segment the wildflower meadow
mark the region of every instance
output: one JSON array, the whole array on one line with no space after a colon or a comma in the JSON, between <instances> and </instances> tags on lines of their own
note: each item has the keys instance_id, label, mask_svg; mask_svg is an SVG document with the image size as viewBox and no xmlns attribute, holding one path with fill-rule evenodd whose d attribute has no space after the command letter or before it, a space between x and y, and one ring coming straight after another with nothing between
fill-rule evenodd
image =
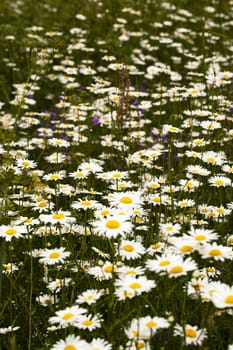
<instances>
[{"instance_id":1,"label":"wildflower meadow","mask_svg":"<svg viewBox=\"0 0 233 350\"><path fill-rule=\"evenodd\" d=\"M0 5L0 282L0 350L229 350L233 350L233 191L232 187L233 171L233 0L39 0L1 0Z\"/></svg>"}]
</instances>

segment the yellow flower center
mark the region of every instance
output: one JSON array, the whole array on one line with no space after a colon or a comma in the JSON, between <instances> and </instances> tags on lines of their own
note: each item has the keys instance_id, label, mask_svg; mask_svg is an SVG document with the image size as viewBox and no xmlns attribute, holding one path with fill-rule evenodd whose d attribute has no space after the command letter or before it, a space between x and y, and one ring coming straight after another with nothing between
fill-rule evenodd
<instances>
[{"instance_id":1,"label":"yellow flower center","mask_svg":"<svg viewBox=\"0 0 233 350\"><path fill-rule=\"evenodd\" d=\"M105 226L109 229L118 229L120 226L120 222L116 220L110 220L106 222Z\"/></svg>"},{"instance_id":2,"label":"yellow flower center","mask_svg":"<svg viewBox=\"0 0 233 350\"><path fill-rule=\"evenodd\" d=\"M144 342L140 341L137 341L136 346L137 349L141 349L145 348L145 346Z\"/></svg>"},{"instance_id":3,"label":"yellow flower center","mask_svg":"<svg viewBox=\"0 0 233 350\"><path fill-rule=\"evenodd\" d=\"M58 252L54 252L50 254L49 255L50 260L51 259L55 259L61 256L62 255Z\"/></svg>"},{"instance_id":4,"label":"yellow flower center","mask_svg":"<svg viewBox=\"0 0 233 350\"><path fill-rule=\"evenodd\" d=\"M77 347L73 345L66 345L64 348L64 350L77 350Z\"/></svg>"},{"instance_id":5,"label":"yellow flower center","mask_svg":"<svg viewBox=\"0 0 233 350\"><path fill-rule=\"evenodd\" d=\"M166 231L170 232L174 229L173 228L172 226L168 226L164 229L166 229Z\"/></svg>"},{"instance_id":6,"label":"yellow flower center","mask_svg":"<svg viewBox=\"0 0 233 350\"><path fill-rule=\"evenodd\" d=\"M143 219L139 217L137 217L135 221L137 222L135 223L139 223L143 222Z\"/></svg>"},{"instance_id":7,"label":"yellow flower center","mask_svg":"<svg viewBox=\"0 0 233 350\"><path fill-rule=\"evenodd\" d=\"M208 273L215 273L215 271L216 271L214 267L208 267L207 270Z\"/></svg>"},{"instance_id":8,"label":"yellow flower center","mask_svg":"<svg viewBox=\"0 0 233 350\"><path fill-rule=\"evenodd\" d=\"M10 228L8 229L4 232L8 235L13 235L17 233L17 230L13 228Z\"/></svg>"},{"instance_id":9,"label":"yellow flower center","mask_svg":"<svg viewBox=\"0 0 233 350\"><path fill-rule=\"evenodd\" d=\"M197 145L202 145L203 143L204 142L200 140L196 140L194 143Z\"/></svg>"},{"instance_id":10,"label":"yellow flower center","mask_svg":"<svg viewBox=\"0 0 233 350\"><path fill-rule=\"evenodd\" d=\"M107 216L110 212L110 211L106 209L107 210L102 210L101 213L102 216Z\"/></svg>"},{"instance_id":11,"label":"yellow flower center","mask_svg":"<svg viewBox=\"0 0 233 350\"><path fill-rule=\"evenodd\" d=\"M133 203L133 201L130 197L124 196L126 197L121 197L120 200L121 203L125 204L129 204Z\"/></svg>"},{"instance_id":12,"label":"yellow flower center","mask_svg":"<svg viewBox=\"0 0 233 350\"><path fill-rule=\"evenodd\" d=\"M28 167L30 164L30 162L28 161L23 161L22 164L24 167Z\"/></svg>"},{"instance_id":13,"label":"yellow flower center","mask_svg":"<svg viewBox=\"0 0 233 350\"><path fill-rule=\"evenodd\" d=\"M57 214L53 214L52 218L56 220L60 220L65 218L65 215L62 213L55 213Z\"/></svg>"},{"instance_id":14,"label":"yellow flower center","mask_svg":"<svg viewBox=\"0 0 233 350\"><path fill-rule=\"evenodd\" d=\"M216 208L216 211L221 214L225 212L226 211L222 208Z\"/></svg>"},{"instance_id":15,"label":"yellow flower center","mask_svg":"<svg viewBox=\"0 0 233 350\"><path fill-rule=\"evenodd\" d=\"M230 295L225 298L225 303L228 304L233 304L233 295Z\"/></svg>"},{"instance_id":16,"label":"yellow flower center","mask_svg":"<svg viewBox=\"0 0 233 350\"><path fill-rule=\"evenodd\" d=\"M160 248L162 246L160 245L162 244L159 243L151 245L151 249L155 250Z\"/></svg>"},{"instance_id":17,"label":"yellow flower center","mask_svg":"<svg viewBox=\"0 0 233 350\"><path fill-rule=\"evenodd\" d=\"M188 328L186 329L185 330L185 336L191 338L196 338L197 334L197 333L194 329Z\"/></svg>"},{"instance_id":18,"label":"yellow flower center","mask_svg":"<svg viewBox=\"0 0 233 350\"><path fill-rule=\"evenodd\" d=\"M170 273L177 274L182 273L184 270L182 266L178 265L177 266L173 266L169 271Z\"/></svg>"},{"instance_id":19,"label":"yellow flower center","mask_svg":"<svg viewBox=\"0 0 233 350\"><path fill-rule=\"evenodd\" d=\"M82 172L76 172L75 175L75 177L83 177L84 175L84 173Z\"/></svg>"},{"instance_id":20,"label":"yellow flower center","mask_svg":"<svg viewBox=\"0 0 233 350\"><path fill-rule=\"evenodd\" d=\"M140 215L141 213L141 211L136 209L134 211L133 209L133 214L136 215Z\"/></svg>"},{"instance_id":21,"label":"yellow flower center","mask_svg":"<svg viewBox=\"0 0 233 350\"><path fill-rule=\"evenodd\" d=\"M152 201L156 203L160 203L161 202L161 198L159 197L154 197L153 196Z\"/></svg>"},{"instance_id":22,"label":"yellow flower center","mask_svg":"<svg viewBox=\"0 0 233 350\"><path fill-rule=\"evenodd\" d=\"M222 254L221 250L216 248L213 248L215 249L211 249L209 252L209 255L212 256L221 256Z\"/></svg>"},{"instance_id":23,"label":"yellow flower center","mask_svg":"<svg viewBox=\"0 0 233 350\"><path fill-rule=\"evenodd\" d=\"M75 316L74 315L72 312L68 312L66 313L62 316L62 320L67 320Z\"/></svg>"},{"instance_id":24,"label":"yellow flower center","mask_svg":"<svg viewBox=\"0 0 233 350\"><path fill-rule=\"evenodd\" d=\"M89 326L93 324L93 321L91 320L85 320L85 322L84 320L82 324L86 326Z\"/></svg>"},{"instance_id":25,"label":"yellow flower center","mask_svg":"<svg viewBox=\"0 0 233 350\"><path fill-rule=\"evenodd\" d=\"M130 252L134 251L136 249L131 245L125 245L123 248L125 251Z\"/></svg>"},{"instance_id":26,"label":"yellow flower center","mask_svg":"<svg viewBox=\"0 0 233 350\"><path fill-rule=\"evenodd\" d=\"M25 223L29 223L27 224L32 223L32 219L28 218L29 219L25 219L24 222Z\"/></svg>"},{"instance_id":27,"label":"yellow flower center","mask_svg":"<svg viewBox=\"0 0 233 350\"><path fill-rule=\"evenodd\" d=\"M189 245L185 245L180 248L181 252L185 253L186 252L191 252L193 249L193 247Z\"/></svg>"},{"instance_id":28,"label":"yellow flower center","mask_svg":"<svg viewBox=\"0 0 233 350\"><path fill-rule=\"evenodd\" d=\"M214 181L214 184L219 186L224 184L224 181L220 179L218 179Z\"/></svg>"},{"instance_id":29,"label":"yellow flower center","mask_svg":"<svg viewBox=\"0 0 233 350\"><path fill-rule=\"evenodd\" d=\"M206 160L206 162L211 163L212 163L212 164L216 162L215 158L213 157L208 157Z\"/></svg>"},{"instance_id":30,"label":"yellow flower center","mask_svg":"<svg viewBox=\"0 0 233 350\"><path fill-rule=\"evenodd\" d=\"M111 265L104 267L103 271L107 273L112 273L114 269L115 268Z\"/></svg>"},{"instance_id":31,"label":"yellow flower center","mask_svg":"<svg viewBox=\"0 0 233 350\"><path fill-rule=\"evenodd\" d=\"M50 174L50 179L58 179L61 177L57 174L52 174L51 176Z\"/></svg>"},{"instance_id":32,"label":"yellow flower center","mask_svg":"<svg viewBox=\"0 0 233 350\"><path fill-rule=\"evenodd\" d=\"M115 179L121 178L122 175L120 173L116 173L111 176Z\"/></svg>"},{"instance_id":33,"label":"yellow flower center","mask_svg":"<svg viewBox=\"0 0 233 350\"><path fill-rule=\"evenodd\" d=\"M43 208L47 206L49 204L46 202L40 202L38 205L38 207Z\"/></svg>"},{"instance_id":34,"label":"yellow flower center","mask_svg":"<svg viewBox=\"0 0 233 350\"><path fill-rule=\"evenodd\" d=\"M195 238L195 240L200 241L202 241L206 239L206 236L204 235L196 235Z\"/></svg>"},{"instance_id":35,"label":"yellow flower center","mask_svg":"<svg viewBox=\"0 0 233 350\"><path fill-rule=\"evenodd\" d=\"M157 323L153 321L150 321L146 323L146 326L150 328L156 327L157 325Z\"/></svg>"},{"instance_id":36,"label":"yellow flower center","mask_svg":"<svg viewBox=\"0 0 233 350\"><path fill-rule=\"evenodd\" d=\"M170 260L162 260L159 264L159 266L166 266L170 264Z\"/></svg>"},{"instance_id":37,"label":"yellow flower center","mask_svg":"<svg viewBox=\"0 0 233 350\"><path fill-rule=\"evenodd\" d=\"M132 283L129 285L130 288L135 289L140 289L142 286L140 283L136 282Z\"/></svg>"},{"instance_id":38,"label":"yellow flower center","mask_svg":"<svg viewBox=\"0 0 233 350\"><path fill-rule=\"evenodd\" d=\"M89 201L82 201L80 204L83 206L87 206L91 205L91 202Z\"/></svg>"},{"instance_id":39,"label":"yellow flower center","mask_svg":"<svg viewBox=\"0 0 233 350\"><path fill-rule=\"evenodd\" d=\"M153 189L156 189L161 186L157 183L152 183L148 186Z\"/></svg>"},{"instance_id":40,"label":"yellow flower center","mask_svg":"<svg viewBox=\"0 0 233 350\"><path fill-rule=\"evenodd\" d=\"M188 202L187 201L183 201L180 203L181 207L185 207L188 206Z\"/></svg>"}]
</instances>

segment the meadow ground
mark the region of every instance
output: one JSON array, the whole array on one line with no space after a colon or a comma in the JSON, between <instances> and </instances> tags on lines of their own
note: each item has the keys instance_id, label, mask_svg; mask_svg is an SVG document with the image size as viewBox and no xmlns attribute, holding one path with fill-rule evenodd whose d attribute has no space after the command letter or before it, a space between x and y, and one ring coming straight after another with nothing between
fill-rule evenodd
<instances>
[{"instance_id":1,"label":"meadow ground","mask_svg":"<svg viewBox=\"0 0 233 350\"><path fill-rule=\"evenodd\" d=\"M14 1L2 0L0 6L0 271L0 350L172 350L233 350L233 288L232 283L233 235L232 228L233 193L232 189L233 169L233 75L232 64L233 0L190 1L186 0L75 0L18 0Z\"/></svg>"}]
</instances>

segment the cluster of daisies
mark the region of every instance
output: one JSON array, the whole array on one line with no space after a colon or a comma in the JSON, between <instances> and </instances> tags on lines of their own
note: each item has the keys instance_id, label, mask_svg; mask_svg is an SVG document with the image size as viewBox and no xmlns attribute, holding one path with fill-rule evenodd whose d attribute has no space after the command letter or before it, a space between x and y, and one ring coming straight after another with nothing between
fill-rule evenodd
<instances>
[{"instance_id":1,"label":"cluster of daisies","mask_svg":"<svg viewBox=\"0 0 233 350\"><path fill-rule=\"evenodd\" d=\"M59 30L46 31L45 27L33 24L25 29L26 39L36 42L30 75L25 81L12 84L11 100L0 103L0 129L5 141L0 145L1 171L0 224L1 258L0 298L8 300L1 305L7 312L0 329L0 334L16 333L18 343L23 342L32 348L44 348L54 350L89 350L177 348L188 346L212 346L216 340L212 335L217 317L231 317L233 308L233 288L230 277L233 254L233 234L231 230L233 203L232 177L233 173L232 151L233 123L231 98L233 73L230 69L232 50L227 36L218 35L222 21L227 34L232 30L232 15L226 12L218 13L215 9L215 0L201 10L207 20L201 21L195 12L175 6L172 1L161 2L153 8L158 17L156 21L150 21L152 3L146 0L140 9L128 7L118 8L119 16L112 16L112 30L106 34L96 28L92 34L87 31L88 15L84 10L72 16L76 26L63 33ZM90 2L97 15L95 21L100 25L110 11L104 11L105 1ZM19 71L17 63L6 57L4 61L7 68L16 76ZM65 37L64 53L58 45L51 47L53 40L57 43ZM7 45L14 45L16 38L11 34L5 38ZM233 337L225 340L224 348L233 349ZM23 3L18 2L12 10L21 14ZM117 49L111 41L111 35L116 37ZM200 30L205 47L200 46ZM128 61L122 61L126 48ZM24 309L20 311L18 303L23 303ZM89 39L96 34L95 44ZM53 12L48 4L46 11Z\"/></svg>"}]
</instances>

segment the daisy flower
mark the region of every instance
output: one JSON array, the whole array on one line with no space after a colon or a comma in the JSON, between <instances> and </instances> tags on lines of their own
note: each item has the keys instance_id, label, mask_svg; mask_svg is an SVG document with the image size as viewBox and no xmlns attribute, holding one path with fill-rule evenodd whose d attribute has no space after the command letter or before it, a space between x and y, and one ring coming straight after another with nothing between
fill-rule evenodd
<instances>
[{"instance_id":1,"label":"daisy flower","mask_svg":"<svg viewBox=\"0 0 233 350\"><path fill-rule=\"evenodd\" d=\"M122 171L114 170L116 171L112 171L100 174L97 176L103 179L105 178L109 180L113 180L118 181L124 179L126 179L129 175L130 174L126 171Z\"/></svg>"},{"instance_id":2,"label":"daisy flower","mask_svg":"<svg viewBox=\"0 0 233 350\"><path fill-rule=\"evenodd\" d=\"M190 199L184 199L179 201L178 200L177 205L178 207L183 208L191 207L195 206L195 201Z\"/></svg>"},{"instance_id":3,"label":"daisy flower","mask_svg":"<svg viewBox=\"0 0 233 350\"><path fill-rule=\"evenodd\" d=\"M187 166L187 172L193 175L208 176L210 173L210 171L199 165L191 165Z\"/></svg>"},{"instance_id":4,"label":"daisy flower","mask_svg":"<svg viewBox=\"0 0 233 350\"><path fill-rule=\"evenodd\" d=\"M164 242L157 242L152 244L147 248L146 252L150 255L153 255L157 253L161 253L161 252L164 248L165 245Z\"/></svg>"},{"instance_id":5,"label":"daisy flower","mask_svg":"<svg viewBox=\"0 0 233 350\"><path fill-rule=\"evenodd\" d=\"M218 207L214 207L215 211L217 215L217 216L222 217L229 215L230 215L231 211L230 209L224 208L222 205Z\"/></svg>"},{"instance_id":6,"label":"daisy flower","mask_svg":"<svg viewBox=\"0 0 233 350\"><path fill-rule=\"evenodd\" d=\"M13 237L14 238L18 238L25 237L22 235L27 233L27 231L26 226L22 225L17 225L19 226L13 225L1 225L0 228L0 237L4 238L7 241L11 241Z\"/></svg>"},{"instance_id":7,"label":"daisy flower","mask_svg":"<svg viewBox=\"0 0 233 350\"><path fill-rule=\"evenodd\" d=\"M119 248L119 255L120 255L122 259L136 259L140 257L141 255L145 253L145 249L143 245L139 242L137 242L130 240L123 240L120 245Z\"/></svg>"},{"instance_id":8,"label":"daisy flower","mask_svg":"<svg viewBox=\"0 0 233 350\"><path fill-rule=\"evenodd\" d=\"M83 171L86 171L94 173L102 172L103 170L101 164L102 163L98 160L95 160L93 159L88 162L83 162L79 165L79 169Z\"/></svg>"},{"instance_id":9,"label":"daisy flower","mask_svg":"<svg viewBox=\"0 0 233 350\"><path fill-rule=\"evenodd\" d=\"M47 307L47 306L55 303L55 296L47 295L49 294L43 294L45 295L40 295L40 296L36 298L36 301L41 305L45 307Z\"/></svg>"},{"instance_id":10,"label":"daisy flower","mask_svg":"<svg viewBox=\"0 0 233 350\"><path fill-rule=\"evenodd\" d=\"M37 166L36 162L33 161L26 158L21 158L23 159L17 159L16 163L17 164L15 165L21 169L32 169L36 167Z\"/></svg>"},{"instance_id":11,"label":"daisy flower","mask_svg":"<svg viewBox=\"0 0 233 350\"><path fill-rule=\"evenodd\" d=\"M156 287L156 284L154 280L149 280L144 276L140 276L136 277L131 275L122 276L122 274L115 282L115 286L116 288L115 293L117 297L119 300L123 300L127 298L132 298L137 295L140 295L145 292L149 292L152 289Z\"/></svg>"},{"instance_id":12,"label":"daisy flower","mask_svg":"<svg viewBox=\"0 0 233 350\"><path fill-rule=\"evenodd\" d=\"M90 173L89 171L83 170L78 170L80 169L77 170L73 172L69 173L69 177L72 177L74 179L82 179L87 178Z\"/></svg>"},{"instance_id":13,"label":"daisy flower","mask_svg":"<svg viewBox=\"0 0 233 350\"><path fill-rule=\"evenodd\" d=\"M113 272L116 272L116 266L114 265L110 262L105 262L105 264L101 266L90 267L87 272L91 275L97 280L101 281L102 280L108 280L112 278L113 276Z\"/></svg>"},{"instance_id":14,"label":"daisy flower","mask_svg":"<svg viewBox=\"0 0 233 350\"><path fill-rule=\"evenodd\" d=\"M181 325L177 324L176 323L174 330L174 335L176 336L180 336L184 337L186 346L187 345L202 345L203 341L207 338L207 333L206 329L198 329L198 327L187 324L182 327Z\"/></svg>"},{"instance_id":15,"label":"daisy flower","mask_svg":"<svg viewBox=\"0 0 233 350\"><path fill-rule=\"evenodd\" d=\"M172 245L172 249L174 247L175 252L183 254L189 254L195 251L197 247L198 243L192 237L188 238L184 236L180 236L182 237L169 237L168 239L168 243Z\"/></svg>"},{"instance_id":16,"label":"daisy flower","mask_svg":"<svg viewBox=\"0 0 233 350\"><path fill-rule=\"evenodd\" d=\"M55 292L59 292L63 287L67 287L72 283L72 279L70 278L63 278L61 279L57 279L48 283L47 286L47 288L51 291Z\"/></svg>"},{"instance_id":17,"label":"daisy flower","mask_svg":"<svg viewBox=\"0 0 233 350\"><path fill-rule=\"evenodd\" d=\"M64 263L64 260L68 257L70 256L70 252L65 251L65 248L61 247L61 248L50 249L46 249L43 251L41 251L40 256L39 262L44 264L47 265L53 265L57 263Z\"/></svg>"},{"instance_id":18,"label":"daisy flower","mask_svg":"<svg viewBox=\"0 0 233 350\"><path fill-rule=\"evenodd\" d=\"M64 178L66 174L64 170L63 170L56 172L47 174L43 176L43 179L46 181L58 181L64 179Z\"/></svg>"},{"instance_id":19,"label":"daisy flower","mask_svg":"<svg viewBox=\"0 0 233 350\"><path fill-rule=\"evenodd\" d=\"M202 121L200 124L201 127L206 130L210 131L218 129L222 127L221 125L222 124L216 121L204 120L206 121Z\"/></svg>"},{"instance_id":20,"label":"daisy flower","mask_svg":"<svg viewBox=\"0 0 233 350\"><path fill-rule=\"evenodd\" d=\"M131 275L136 276L143 275L145 272L144 268L143 268L140 266L135 267L127 266L123 265L125 266L118 267L117 272L119 274L127 275Z\"/></svg>"},{"instance_id":21,"label":"daisy flower","mask_svg":"<svg viewBox=\"0 0 233 350\"><path fill-rule=\"evenodd\" d=\"M52 346L51 350L81 350L79 349L86 350L90 350L90 347L88 343L84 340L83 340L78 336L72 335L68 335L64 340L60 340Z\"/></svg>"},{"instance_id":22,"label":"daisy flower","mask_svg":"<svg viewBox=\"0 0 233 350\"><path fill-rule=\"evenodd\" d=\"M159 188L160 188L160 184L159 179L155 178L156 179L153 179L146 181L144 185L145 189L150 190L155 190Z\"/></svg>"},{"instance_id":23,"label":"daisy flower","mask_svg":"<svg viewBox=\"0 0 233 350\"><path fill-rule=\"evenodd\" d=\"M32 210L34 211L38 211L40 213L47 212L45 211L52 210L55 206L55 204L50 201L46 200L42 200L40 201L36 201L36 202L32 204Z\"/></svg>"},{"instance_id":24,"label":"daisy flower","mask_svg":"<svg viewBox=\"0 0 233 350\"><path fill-rule=\"evenodd\" d=\"M217 240L219 236L217 233L210 229L198 228L194 229L196 228L191 227L191 228L185 236L184 234L184 238L190 238L195 240L196 242L201 243L206 243Z\"/></svg>"},{"instance_id":25,"label":"daisy flower","mask_svg":"<svg viewBox=\"0 0 233 350\"><path fill-rule=\"evenodd\" d=\"M222 171L224 171L224 172L229 174L233 174L233 165L224 164L222 167Z\"/></svg>"},{"instance_id":26,"label":"daisy flower","mask_svg":"<svg viewBox=\"0 0 233 350\"><path fill-rule=\"evenodd\" d=\"M96 301L102 296L102 294L100 290L93 289L89 289L85 291L80 295L78 297L76 300L76 303L80 304L84 303L88 303L86 304L90 305L97 302Z\"/></svg>"},{"instance_id":27,"label":"daisy flower","mask_svg":"<svg viewBox=\"0 0 233 350\"><path fill-rule=\"evenodd\" d=\"M113 206L117 207L121 209L130 209L140 207L143 203L143 202L141 198L141 193L139 192L118 192L120 193L115 193L108 196L108 200L109 200L111 206Z\"/></svg>"},{"instance_id":28,"label":"daisy flower","mask_svg":"<svg viewBox=\"0 0 233 350\"><path fill-rule=\"evenodd\" d=\"M222 166L225 161L225 155L221 152L207 151L208 152L203 152L200 156L200 157L203 161L204 162L211 165L218 165Z\"/></svg>"},{"instance_id":29,"label":"daisy flower","mask_svg":"<svg viewBox=\"0 0 233 350\"><path fill-rule=\"evenodd\" d=\"M6 274L10 274L18 270L19 269L18 266L12 263L6 263L2 265L2 273Z\"/></svg>"},{"instance_id":30,"label":"daisy flower","mask_svg":"<svg viewBox=\"0 0 233 350\"><path fill-rule=\"evenodd\" d=\"M228 178L224 176L213 176L209 178L208 181L209 182L211 186L217 187L221 187L230 186L231 184L231 180Z\"/></svg>"},{"instance_id":31,"label":"daisy flower","mask_svg":"<svg viewBox=\"0 0 233 350\"><path fill-rule=\"evenodd\" d=\"M93 200L82 200L78 201L74 201L71 205L72 208L75 209L85 209L83 210L92 209L97 209L100 205L97 201Z\"/></svg>"},{"instance_id":32,"label":"daisy flower","mask_svg":"<svg viewBox=\"0 0 233 350\"><path fill-rule=\"evenodd\" d=\"M200 186L200 182L198 180L192 179L181 179L179 182L179 183L181 186L181 190L185 191L186 192L193 192L197 189L196 188Z\"/></svg>"},{"instance_id":33,"label":"daisy flower","mask_svg":"<svg viewBox=\"0 0 233 350\"><path fill-rule=\"evenodd\" d=\"M139 338L143 339L144 340L150 339L152 335L154 335L158 329L163 328L168 328L170 325L168 321L165 318L161 317L153 316L155 317L148 316L143 317L139 318Z\"/></svg>"},{"instance_id":34,"label":"daisy flower","mask_svg":"<svg viewBox=\"0 0 233 350\"><path fill-rule=\"evenodd\" d=\"M199 248L199 252L204 259L209 259L211 258L215 260L223 261L226 259L232 259L233 255L233 251L231 247L224 246L216 243L215 242L211 244L206 243Z\"/></svg>"},{"instance_id":35,"label":"daisy flower","mask_svg":"<svg viewBox=\"0 0 233 350\"><path fill-rule=\"evenodd\" d=\"M165 205L170 204L170 196L169 196L165 194L155 193L149 197L149 203L151 203L156 206L159 205Z\"/></svg>"},{"instance_id":36,"label":"daisy flower","mask_svg":"<svg viewBox=\"0 0 233 350\"><path fill-rule=\"evenodd\" d=\"M125 329L126 336L130 339L138 339L149 340L156 333L158 329L163 328L168 328L170 325L168 321L165 318L161 317L154 316L154 317L149 316L145 316L137 319L133 319L130 324L129 328Z\"/></svg>"},{"instance_id":37,"label":"daisy flower","mask_svg":"<svg viewBox=\"0 0 233 350\"><path fill-rule=\"evenodd\" d=\"M19 219L16 220L15 223L16 224L18 225L19 223L19 225L22 224L26 226L36 225L39 224L39 220L32 217L28 217L20 216Z\"/></svg>"},{"instance_id":38,"label":"daisy flower","mask_svg":"<svg viewBox=\"0 0 233 350\"><path fill-rule=\"evenodd\" d=\"M106 218L104 217L99 220L94 221L92 225L94 229L94 230L98 235L105 236L108 238L115 238L118 236L123 236L124 238L125 234L132 232L131 231L133 226L131 222L130 223L129 218L127 215L126 217L121 215L111 215Z\"/></svg>"},{"instance_id":39,"label":"daisy flower","mask_svg":"<svg viewBox=\"0 0 233 350\"><path fill-rule=\"evenodd\" d=\"M141 339L134 339L132 342L132 340L127 343L126 346L126 350L137 350L139 349L150 350L151 348L148 342L149 341L145 341Z\"/></svg>"},{"instance_id":40,"label":"daisy flower","mask_svg":"<svg viewBox=\"0 0 233 350\"><path fill-rule=\"evenodd\" d=\"M60 328L63 328L68 327L75 324L84 313L86 313L86 309L82 308L78 306L71 306L73 307L68 307L65 309L56 311L56 315L49 318L49 323L52 324L58 324Z\"/></svg>"},{"instance_id":41,"label":"daisy flower","mask_svg":"<svg viewBox=\"0 0 233 350\"><path fill-rule=\"evenodd\" d=\"M60 147L66 147L66 148L70 146L70 142L66 141L67 140L59 139L54 137L50 139L48 139L48 144L54 146L62 148Z\"/></svg>"},{"instance_id":42,"label":"daisy flower","mask_svg":"<svg viewBox=\"0 0 233 350\"><path fill-rule=\"evenodd\" d=\"M102 319L100 314L95 314L97 315L80 315L74 325L76 327L80 329L82 329L92 331L96 329L101 327L101 323Z\"/></svg>"},{"instance_id":43,"label":"daisy flower","mask_svg":"<svg viewBox=\"0 0 233 350\"><path fill-rule=\"evenodd\" d=\"M93 338L90 344L88 345L90 345L90 349L88 350L110 350L112 349L112 345L103 339L99 338Z\"/></svg>"},{"instance_id":44,"label":"daisy flower","mask_svg":"<svg viewBox=\"0 0 233 350\"><path fill-rule=\"evenodd\" d=\"M96 247L92 247L92 250L96 253L102 258L106 258L109 259L110 258L110 254L106 253L105 252L101 250Z\"/></svg>"},{"instance_id":45,"label":"daisy flower","mask_svg":"<svg viewBox=\"0 0 233 350\"><path fill-rule=\"evenodd\" d=\"M151 259L147 260L146 264L146 268L151 271L157 273L161 274L159 275L164 275L169 267L170 266L179 259L180 259L180 255L178 255L171 251L168 251L161 256L157 256L155 259Z\"/></svg>"},{"instance_id":46,"label":"daisy flower","mask_svg":"<svg viewBox=\"0 0 233 350\"><path fill-rule=\"evenodd\" d=\"M179 233L181 229L181 225L177 223L174 224L170 222L166 223L161 223L159 224L159 228L160 232L163 236L174 235Z\"/></svg>"},{"instance_id":47,"label":"daisy flower","mask_svg":"<svg viewBox=\"0 0 233 350\"><path fill-rule=\"evenodd\" d=\"M63 163L66 159L66 156L64 154L57 152L55 152L50 155L45 157L45 160L51 164L59 164Z\"/></svg>"},{"instance_id":48,"label":"daisy flower","mask_svg":"<svg viewBox=\"0 0 233 350\"><path fill-rule=\"evenodd\" d=\"M72 217L69 211L59 211L51 214L41 214L39 218L40 220L46 224L53 224L51 225L59 224L68 225L72 224L76 222L76 218Z\"/></svg>"},{"instance_id":49,"label":"daisy flower","mask_svg":"<svg viewBox=\"0 0 233 350\"><path fill-rule=\"evenodd\" d=\"M176 259L178 260L176 261L169 265L169 266L167 269L167 273L170 278L174 277L175 278L185 275L190 271L196 270L197 269L197 265L195 261L190 258L188 258L185 260L184 261L181 257Z\"/></svg>"}]
</instances>

